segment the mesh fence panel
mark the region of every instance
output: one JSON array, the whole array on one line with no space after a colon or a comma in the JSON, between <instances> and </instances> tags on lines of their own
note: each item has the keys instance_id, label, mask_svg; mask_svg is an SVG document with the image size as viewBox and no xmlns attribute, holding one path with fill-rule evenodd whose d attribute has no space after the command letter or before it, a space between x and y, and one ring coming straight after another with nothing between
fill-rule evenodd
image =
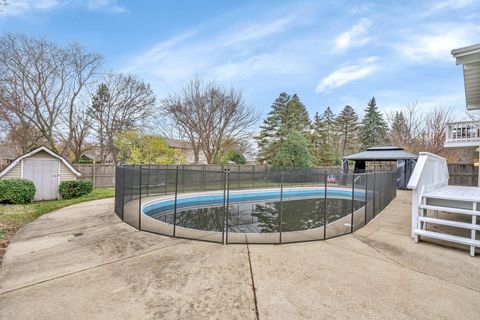
<instances>
[{"instance_id":1,"label":"mesh fence panel","mask_svg":"<svg viewBox=\"0 0 480 320\"><path fill-rule=\"evenodd\" d=\"M223 243L285 243L309 241L335 237L356 231L373 219L396 195L396 174L391 172L380 172L360 174L343 174L338 170L325 171L318 168L306 170L277 170L264 166L200 166L145 165L141 166L118 166L116 170L116 186L115 213L127 223L138 229L169 236Z\"/></svg>"}]
</instances>

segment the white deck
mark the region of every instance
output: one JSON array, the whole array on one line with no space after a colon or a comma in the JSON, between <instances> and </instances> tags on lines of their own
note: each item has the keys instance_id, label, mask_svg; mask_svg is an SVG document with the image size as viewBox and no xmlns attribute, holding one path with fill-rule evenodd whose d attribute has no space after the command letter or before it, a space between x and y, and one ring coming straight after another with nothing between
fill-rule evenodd
<instances>
[{"instance_id":1,"label":"white deck","mask_svg":"<svg viewBox=\"0 0 480 320\"><path fill-rule=\"evenodd\" d=\"M473 187L461 186L447 185L449 186L444 186L429 192L424 193L424 197L436 199L440 199L456 201L475 202L480 202L480 187Z\"/></svg>"}]
</instances>

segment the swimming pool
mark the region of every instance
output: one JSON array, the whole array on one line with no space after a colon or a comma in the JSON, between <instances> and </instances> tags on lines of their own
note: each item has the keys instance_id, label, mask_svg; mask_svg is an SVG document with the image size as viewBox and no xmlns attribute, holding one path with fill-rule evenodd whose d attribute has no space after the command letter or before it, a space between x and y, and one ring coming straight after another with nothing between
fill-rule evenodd
<instances>
[{"instance_id":1,"label":"swimming pool","mask_svg":"<svg viewBox=\"0 0 480 320\"><path fill-rule=\"evenodd\" d=\"M142 214L153 225L173 226L188 237L188 233L205 233L211 236L224 230L228 233L230 242L244 242L243 237L255 238L254 242L272 241L281 231L284 235L284 242L293 237L292 241L307 241L311 238L325 237L324 224L337 224L337 230L330 226L331 232L347 232L351 226L349 217L353 211L361 210L364 206L366 194L364 190L355 191L352 198L352 190L348 188L329 188L325 196L325 188L305 187L303 188L285 188L282 193L280 189L233 191L227 195L222 193L196 193L179 196L176 200L170 196L145 202L142 207Z\"/></svg>"}]
</instances>

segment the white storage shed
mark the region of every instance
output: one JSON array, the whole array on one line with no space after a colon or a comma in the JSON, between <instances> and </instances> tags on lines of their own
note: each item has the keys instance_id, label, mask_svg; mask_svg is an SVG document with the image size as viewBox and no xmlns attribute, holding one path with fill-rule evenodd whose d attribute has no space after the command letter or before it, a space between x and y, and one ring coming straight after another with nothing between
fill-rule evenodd
<instances>
[{"instance_id":1,"label":"white storage shed","mask_svg":"<svg viewBox=\"0 0 480 320\"><path fill-rule=\"evenodd\" d=\"M34 201L58 199L59 197L58 189L59 185L62 181L75 180L81 175L66 159L44 146L40 146L17 158L0 172L0 179L26 179L30 180L35 184L36 192Z\"/></svg>"}]
</instances>

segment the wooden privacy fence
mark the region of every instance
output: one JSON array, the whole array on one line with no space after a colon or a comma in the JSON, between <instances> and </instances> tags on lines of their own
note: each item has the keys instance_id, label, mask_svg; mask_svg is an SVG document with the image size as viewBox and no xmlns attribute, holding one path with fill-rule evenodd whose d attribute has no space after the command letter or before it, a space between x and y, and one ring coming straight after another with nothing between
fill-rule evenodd
<instances>
[{"instance_id":1,"label":"wooden privacy fence","mask_svg":"<svg viewBox=\"0 0 480 320\"><path fill-rule=\"evenodd\" d=\"M81 179L91 179L94 183L94 187L111 187L115 186L115 165L109 164L79 164L74 166L82 173ZM468 164L449 164L448 166L450 175L449 184L455 185L472 186L478 186L478 168ZM267 166L259 165L203 165L184 165L179 168L187 168L191 170L208 171L220 171L227 168L234 172L264 172L267 170ZM327 170L331 172L335 170L340 170L340 167L319 167L314 169L316 169L320 172ZM162 168L175 168L177 165L163 165Z\"/></svg>"},{"instance_id":2,"label":"wooden privacy fence","mask_svg":"<svg viewBox=\"0 0 480 320\"><path fill-rule=\"evenodd\" d=\"M99 187L115 187L115 165L111 164L77 164L73 166L81 173L80 179L87 179L92 180L94 187L98 188Z\"/></svg>"},{"instance_id":3,"label":"wooden privacy fence","mask_svg":"<svg viewBox=\"0 0 480 320\"><path fill-rule=\"evenodd\" d=\"M478 167L473 166L473 164L448 164L449 176L449 185L473 186L478 186Z\"/></svg>"}]
</instances>

